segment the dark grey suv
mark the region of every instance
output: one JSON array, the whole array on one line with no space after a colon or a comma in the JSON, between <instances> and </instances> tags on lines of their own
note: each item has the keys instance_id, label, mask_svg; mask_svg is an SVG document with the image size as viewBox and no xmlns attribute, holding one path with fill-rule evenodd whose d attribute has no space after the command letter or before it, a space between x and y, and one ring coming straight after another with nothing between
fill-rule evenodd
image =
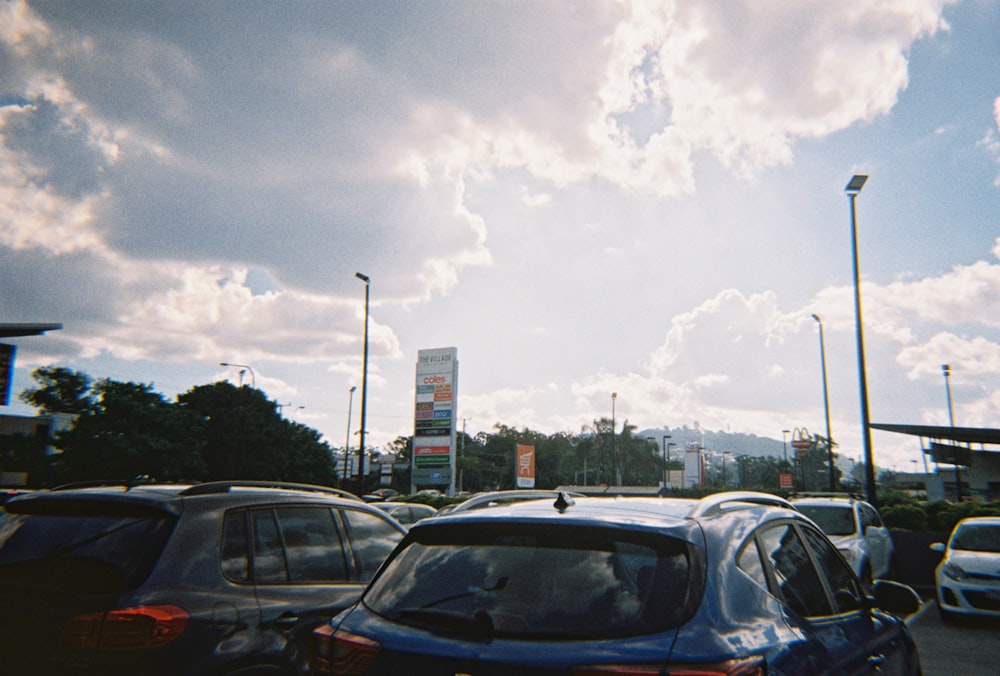
<instances>
[{"instance_id":1,"label":"dark grey suv","mask_svg":"<svg viewBox=\"0 0 1000 676\"><path fill-rule=\"evenodd\" d=\"M72 673L187 674L291 674L303 672L311 629L355 602L388 553L402 538L406 530L391 518L347 494L315 486L258 482L224 482L179 486L150 484L70 486L17 497L5 503L0 519L0 668L6 674Z\"/></svg>"}]
</instances>

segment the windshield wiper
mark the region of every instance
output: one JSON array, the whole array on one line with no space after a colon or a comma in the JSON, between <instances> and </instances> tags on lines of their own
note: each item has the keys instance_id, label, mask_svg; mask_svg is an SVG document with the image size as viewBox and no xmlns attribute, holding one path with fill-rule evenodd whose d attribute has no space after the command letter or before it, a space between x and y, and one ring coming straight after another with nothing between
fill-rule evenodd
<instances>
[{"instance_id":1,"label":"windshield wiper","mask_svg":"<svg viewBox=\"0 0 1000 676\"><path fill-rule=\"evenodd\" d=\"M484 608L478 608L472 614L461 612L451 611L424 607L418 608L401 609L397 612L396 619L404 621L409 620L430 629L439 629L468 635L476 637L491 637L494 633L494 625L490 615Z\"/></svg>"},{"instance_id":2,"label":"windshield wiper","mask_svg":"<svg viewBox=\"0 0 1000 676\"><path fill-rule=\"evenodd\" d=\"M464 592L450 596L437 599L420 606L419 609L427 609L450 602L476 596L482 594L500 591L505 588L509 578L505 576L499 578L493 587L487 588L472 587Z\"/></svg>"}]
</instances>

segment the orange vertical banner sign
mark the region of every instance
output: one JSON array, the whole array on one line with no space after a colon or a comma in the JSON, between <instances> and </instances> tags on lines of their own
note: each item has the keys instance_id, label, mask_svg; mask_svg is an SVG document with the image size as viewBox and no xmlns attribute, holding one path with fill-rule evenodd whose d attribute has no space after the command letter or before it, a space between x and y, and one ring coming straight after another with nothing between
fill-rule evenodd
<instances>
[{"instance_id":1,"label":"orange vertical banner sign","mask_svg":"<svg viewBox=\"0 0 1000 676\"><path fill-rule=\"evenodd\" d=\"M535 449L533 445L516 444L516 488L534 488L535 484Z\"/></svg>"}]
</instances>

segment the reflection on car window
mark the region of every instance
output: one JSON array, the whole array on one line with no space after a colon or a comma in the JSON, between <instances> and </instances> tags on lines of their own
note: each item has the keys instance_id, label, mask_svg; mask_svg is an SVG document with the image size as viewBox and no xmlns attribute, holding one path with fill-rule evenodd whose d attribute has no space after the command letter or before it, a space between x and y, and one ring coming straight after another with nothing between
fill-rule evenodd
<instances>
[{"instance_id":1,"label":"reflection on car window","mask_svg":"<svg viewBox=\"0 0 1000 676\"><path fill-rule=\"evenodd\" d=\"M357 580L366 582L370 580L379 567L403 536L401 532L386 520L377 515L354 509L343 509L343 516L348 528L350 547L353 554Z\"/></svg>"},{"instance_id":2,"label":"reflection on car window","mask_svg":"<svg viewBox=\"0 0 1000 676\"><path fill-rule=\"evenodd\" d=\"M473 528L452 527L444 530L448 537L437 535L408 546L371 588L364 602L375 612L398 621L432 627L459 622L486 624L493 635L597 639L654 633L678 625L682 618L689 590L690 572L686 544L664 537L638 537L616 531L595 535L592 529L536 529L533 534L506 532L502 526L477 526Z\"/></svg>"},{"instance_id":3,"label":"reflection on car window","mask_svg":"<svg viewBox=\"0 0 1000 676\"><path fill-rule=\"evenodd\" d=\"M739 554L737 560L738 567L750 576L757 584L766 589L768 588L766 576L755 540L751 538Z\"/></svg>"},{"instance_id":4,"label":"reflection on car window","mask_svg":"<svg viewBox=\"0 0 1000 676\"><path fill-rule=\"evenodd\" d=\"M855 578L851 570L838 553L822 535L811 529L802 528L803 534L814 554L821 573L825 578L833 594L836 611L841 613L854 611L860 608L862 597Z\"/></svg>"},{"instance_id":5,"label":"reflection on car window","mask_svg":"<svg viewBox=\"0 0 1000 676\"><path fill-rule=\"evenodd\" d=\"M804 543L789 523L764 530L761 534L760 539L765 555L774 571L782 597L787 605L799 614L805 617L825 616L832 614L832 609L824 588L806 550Z\"/></svg>"},{"instance_id":6,"label":"reflection on car window","mask_svg":"<svg viewBox=\"0 0 1000 676\"><path fill-rule=\"evenodd\" d=\"M1000 553L1000 526L992 525L966 524L959 527L951 544L952 549L985 552L995 552Z\"/></svg>"},{"instance_id":7,"label":"reflection on car window","mask_svg":"<svg viewBox=\"0 0 1000 676\"><path fill-rule=\"evenodd\" d=\"M833 506L796 504L797 509L818 525L829 536L850 535L856 533L856 528L853 509L849 506Z\"/></svg>"},{"instance_id":8,"label":"reflection on car window","mask_svg":"<svg viewBox=\"0 0 1000 676\"><path fill-rule=\"evenodd\" d=\"M327 583L347 580L346 566L341 540L336 528L331 510L325 507L292 506L278 508L276 512L284 543L290 582L310 582Z\"/></svg>"}]
</instances>

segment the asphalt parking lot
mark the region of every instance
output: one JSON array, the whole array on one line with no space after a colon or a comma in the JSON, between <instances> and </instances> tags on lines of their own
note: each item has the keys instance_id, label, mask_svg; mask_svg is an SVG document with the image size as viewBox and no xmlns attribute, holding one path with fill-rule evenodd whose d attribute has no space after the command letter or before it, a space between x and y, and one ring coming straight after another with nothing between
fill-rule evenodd
<instances>
[{"instance_id":1,"label":"asphalt parking lot","mask_svg":"<svg viewBox=\"0 0 1000 676\"><path fill-rule=\"evenodd\" d=\"M925 603L920 612L907 621L919 649L924 676L952 676L956 674L1000 674L1000 620L979 618L965 618L949 623L943 623L938 615L935 601L931 600Z\"/></svg>"}]
</instances>

